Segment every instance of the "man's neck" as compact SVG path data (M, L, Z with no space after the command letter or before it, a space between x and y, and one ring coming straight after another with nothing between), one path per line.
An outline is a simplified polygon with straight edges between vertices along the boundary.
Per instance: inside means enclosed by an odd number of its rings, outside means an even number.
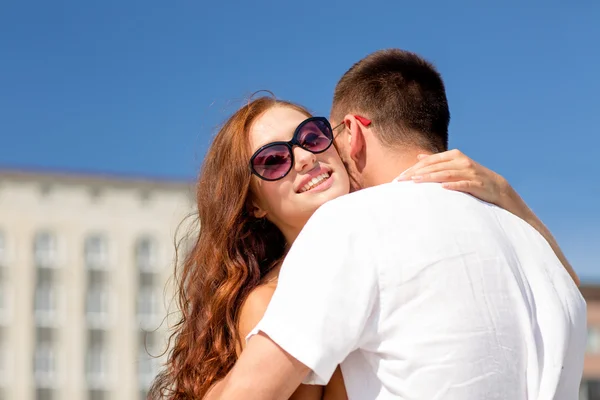
M378 161L369 165L369 170L364 176L364 186L367 187L375 186L391 182L402 173L418 162L417 155L422 154L428 154L429 152L419 149L404 149L400 150L390 149L385 149L379 154Z

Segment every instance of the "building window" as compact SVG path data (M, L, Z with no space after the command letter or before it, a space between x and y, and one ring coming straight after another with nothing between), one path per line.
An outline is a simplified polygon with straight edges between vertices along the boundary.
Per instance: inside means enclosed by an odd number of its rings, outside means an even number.
M12 373L12 368L8 351L4 344L0 343L0 384L4 385L8 384L9 380L11 379Z
M149 389L154 379L159 372L160 364L160 360L152 356L148 353L143 345L142 345L139 352L138 375L138 379L140 388L144 390Z
M54 400L58 397L56 397L53 389L49 388L37 388L36 390L35 399L38 400Z
M35 350L34 361L34 374L38 387L55 387L57 382L56 378L57 374L56 356L52 345L48 343L39 343Z
M142 328L148 330L152 330L156 329L161 318L161 309L160 296L157 291L149 287L142 287L138 294L138 320Z
M103 327L108 323L110 312L110 293L104 284L92 284L88 290L86 304L86 315L88 323L92 326L97 327Z
M42 197L48 197L51 193L53 188L51 184L47 183L42 183L40 186L40 193Z
M101 389L94 389L89 391L88 396L88 400L104 400L108 398L107 396L107 392ZM141 398L146 400L146 397Z
M58 306L57 292L55 288L51 283L43 282L38 284L35 290L34 308L36 321L40 326L51 326L55 325L57 316Z
M145 205L149 203L152 197L151 191L149 190L141 190L139 194L140 196L141 203Z
M0 267L5 267L7 263L8 259L8 254L6 239L5 235L1 230L0 233Z
M49 232L41 232L36 235L34 241L34 257L37 266L41 268L53 268L57 266L57 240L55 235Z
M86 268L91 269L105 269L108 264L108 244L106 238L102 235L91 235L86 238L84 248Z
M0 325L4 325L9 323L10 319L11 307L11 298L9 290L6 284L0 281Z
M101 389L106 387L108 383L109 359L107 350L100 344L95 344L88 348L86 356L86 376L89 387L95 389Z
M588 326L588 331L587 352L591 354L600 354L600 326Z
M158 250L156 241L153 239L148 237L144 237L139 239L136 245L136 264L138 269L143 272L153 272L157 270L158 262Z
M6 357L6 351L3 345L1 343L0 345L0 380L4 377L5 377L8 371L8 367Z
M99 200L102 196L102 189L99 187L92 187L89 189L89 193L92 201L95 202Z
M600 380L583 380L581 384L580 389L579 400L600 400Z

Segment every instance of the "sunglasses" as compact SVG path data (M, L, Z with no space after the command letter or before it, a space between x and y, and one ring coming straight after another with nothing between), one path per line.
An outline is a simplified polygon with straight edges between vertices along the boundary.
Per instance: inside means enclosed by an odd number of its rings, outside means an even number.
M364 117L358 115L354 115L354 116L363 126L368 127L372 122L372 121ZM345 121L343 121L337 125L331 129L334 131L345 124ZM338 136L336 135L334 138L335 138Z
M275 181L284 178L290 171L294 164L294 160L293 147L298 146L307 151L316 154L325 152L331 145L333 141L333 130L328 120L323 117L314 117L304 120L295 130L292 139L286 142L282 141L274 142L265 145L258 149L253 155L250 160L250 167L253 174L266 181Z

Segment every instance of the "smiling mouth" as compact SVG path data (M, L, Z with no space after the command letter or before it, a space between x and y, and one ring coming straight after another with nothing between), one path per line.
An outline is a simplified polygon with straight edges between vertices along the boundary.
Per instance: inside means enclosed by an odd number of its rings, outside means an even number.
M312 189L313 189L326 181L330 178L331 174L330 172L325 172L315 177L309 182L305 185L299 190L299 193L303 193Z

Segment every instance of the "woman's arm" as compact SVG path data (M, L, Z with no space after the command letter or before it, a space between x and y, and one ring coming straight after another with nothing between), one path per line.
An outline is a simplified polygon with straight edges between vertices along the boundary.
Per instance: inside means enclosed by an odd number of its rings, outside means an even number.
M323 398L325 400L347 400L348 398L341 370L338 365L331 379L325 388Z
M518 194L502 176L484 167L457 150L451 150L446 152L430 155L419 155L417 163L398 178L400 180L412 180L416 182L437 182L447 189L465 192L485 201L503 208L524 220L537 230L547 241L575 283L580 284L579 278L561 250L556 240L547 228L528 206Z
M548 229L527 205L513 188L505 181L508 188L506 190L508 193L505 207L500 206L518 216L535 228L547 241L577 286L580 286L580 281L577 275L559 246L556 240Z
M246 337L257 325L262 318L273 295L275 289L275 285L262 285L253 290L243 304L240 314L239 331L239 345L238 356L246 345ZM315 385L300 385L296 391L292 395L289 400L319 400L324 399L324 386ZM343 400L346 398L334 397L325 397L328 400Z

